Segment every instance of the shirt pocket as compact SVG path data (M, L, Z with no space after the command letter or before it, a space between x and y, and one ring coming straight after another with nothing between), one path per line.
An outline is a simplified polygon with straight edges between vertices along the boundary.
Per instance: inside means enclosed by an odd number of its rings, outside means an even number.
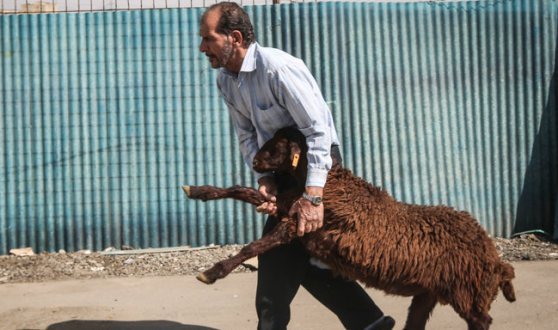
M272 101L268 99L263 99L265 100L256 100L256 106L258 110L264 111L273 110L274 108L278 108L279 106L277 105Z
M256 92L257 93L252 93L252 102L256 109L263 111L271 111L275 109L280 109L281 107L280 105L269 90L261 89Z

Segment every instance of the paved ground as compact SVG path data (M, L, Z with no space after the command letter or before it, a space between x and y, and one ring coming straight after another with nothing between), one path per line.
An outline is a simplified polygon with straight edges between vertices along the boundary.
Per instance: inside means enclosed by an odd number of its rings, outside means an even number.
M157 330L256 329L256 317L253 306L256 278L254 273L233 274L211 286L203 285L190 276L123 278L65 281L38 283L6 284L0 285L0 329L96 330L109 329ZM514 283L518 301L510 305L500 294L492 307L493 329L509 330L522 329L546 330L555 329L558 322L558 261L514 262L517 277ZM290 329L327 330L341 329L340 324L330 312L320 305L305 291L301 290L295 299ZM369 292L381 307L398 321L396 329L402 328L410 298L388 296L369 288ZM447 306L437 306L427 329L466 329L465 323Z

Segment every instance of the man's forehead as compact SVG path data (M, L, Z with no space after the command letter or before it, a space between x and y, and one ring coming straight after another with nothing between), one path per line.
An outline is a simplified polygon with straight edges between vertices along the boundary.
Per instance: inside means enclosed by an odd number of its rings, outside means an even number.
M202 22L201 26L200 24L199 35L202 36L206 36L210 34L210 31L208 27Z
M210 30L214 30L217 26L221 15L220 14L217 10L211 10L213 11L206 12L202 17L202 19L201 26L205 26Z

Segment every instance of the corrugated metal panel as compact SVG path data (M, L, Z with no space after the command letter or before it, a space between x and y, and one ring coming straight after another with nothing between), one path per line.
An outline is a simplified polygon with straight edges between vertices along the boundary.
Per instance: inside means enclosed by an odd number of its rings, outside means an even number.
M472 212L493 235L508 236L513 232L538 229L551 233L556 206L552 198L558 190L558 125L556 117L556 87L555 67L557 28L556 1L492 1L453 3L339 3L318 5L282 6L270 12L264 8L256 12L262 21L274 22L263 30L267 44L272 44L304 58L320 82L341 134L346 164L358 174L390 191L398 198L409 202L427 204L447 204ZM279 25L290 28L275 29Z
M259 235L262 221L246 208L236 203L216 202L207 207L204 203L187 202L180 188L182 184L213 184L218 185L253 184L247 170L240 163L239 153L227 115L214 86L215 75L198 52L198 21L202 9L68 14L2 16L2 127L1 202L1 253L18 246L32 246L38 251L63 249L72 250L88 248L97 250L124 244L140 247L245 242Z
M185 200L179 188L181 184L254 184L251 176L242 162L226 112L214 84L215 74L197 49L200 8L118 12L0 16L1 46L0 178L0 254L14 247L33 246L36 251L99 249L123 244L144 247L246 242L258 236L264 219L238 202L222 201L209 204ZM558 182L558 131L555 66L557 29L556 2L551 0L452 3L327 3L248 7L261 44L282 48L304 59L315 74L332 109L341 135L346 166L405 201L429 204L443 203L471 211L493 235L507 236L514 231L537 229L552 232Z

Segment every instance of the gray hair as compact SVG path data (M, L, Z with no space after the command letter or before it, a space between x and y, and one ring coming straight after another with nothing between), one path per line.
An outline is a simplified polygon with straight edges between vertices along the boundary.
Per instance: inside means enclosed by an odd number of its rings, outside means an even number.
M247 47L255 41L255 33L249 16L240 5L234 2L220 2L208 7L202 16L202 22L209 12L216 10L221 14L217 25L216 32L223 34L228 35L235 30L239 31L242 34L244 42L242 46Z

